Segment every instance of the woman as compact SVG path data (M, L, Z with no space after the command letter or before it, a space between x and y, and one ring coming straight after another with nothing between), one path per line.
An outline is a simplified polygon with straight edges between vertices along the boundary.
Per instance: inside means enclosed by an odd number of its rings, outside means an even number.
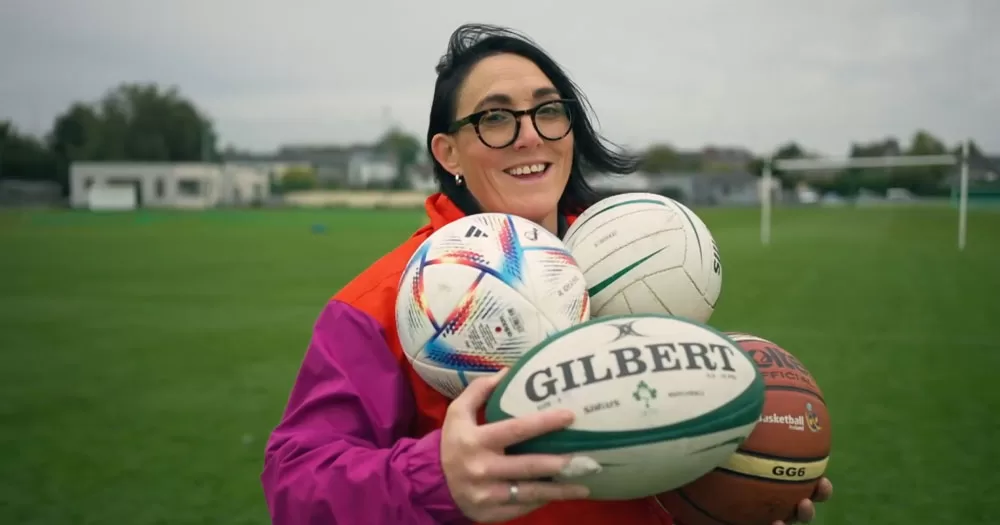
M554 456L504 456L505 446L570 425L573 413L551 412L480 426L477 416L500 375L477 380L452 402L425 384L409 365L399 345L394 319L395 288L408 258L433 231L468 214L489 210L523 216L562 236L572 218L596 199L581 175L586 168L625 174L634 170L634 159L614 153L603 145L588 120L581 92L546 54L524 38L498 27L462 26L452 36L449 48L439 65L426 143L442 190L425 202L430 223L358 276L331 300L319 317L282 421L269 439L262 482L273 521L277 525L336 524L360 525L501 522L526 525L605 524L612 521L640 525L670 525L670 517L652 498L619 502L592 501L583 486L542 481L559 473L585 473L595 466L591 459ZM798 519L812 519L812 502L802 502ZM817 499L826 499L831 489L825 480Z

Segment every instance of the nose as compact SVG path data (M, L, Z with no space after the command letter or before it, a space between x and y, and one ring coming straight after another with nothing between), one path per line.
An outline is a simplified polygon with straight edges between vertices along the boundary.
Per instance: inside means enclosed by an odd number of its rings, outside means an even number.
M535 128L530 115L522 115L520 118L520 128L513 146L515 150L538 147L543 141Z

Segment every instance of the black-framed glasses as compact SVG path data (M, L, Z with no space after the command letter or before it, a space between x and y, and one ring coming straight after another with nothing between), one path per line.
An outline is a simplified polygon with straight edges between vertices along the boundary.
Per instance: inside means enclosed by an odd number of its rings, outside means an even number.
M544 139L554 141L565 137L571 129L572 115L570 106L573 101L569 99L559 99L544 102L532 108L522 110L500 109L488 109L471 114L453 123L449 129L449 133L454 133L467 124L472 124L482 143L491 148L499 149L507 147L515 142L521 131L522 116L529 115L536 132Z

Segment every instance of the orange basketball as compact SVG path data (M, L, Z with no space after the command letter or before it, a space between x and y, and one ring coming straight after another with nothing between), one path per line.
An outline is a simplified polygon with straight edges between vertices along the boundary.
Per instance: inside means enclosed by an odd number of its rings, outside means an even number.
M788 520L794 516L798 502L811 496L825 471L831 446L830 420L821 391L810 373L796 357L772 342L749 334L729 332L729 336L751 355L764 376L766 388L765 404L757 425L749 437L725 464L686 486L658 496L658 500L673 516L677 525L770 525L777 520Z

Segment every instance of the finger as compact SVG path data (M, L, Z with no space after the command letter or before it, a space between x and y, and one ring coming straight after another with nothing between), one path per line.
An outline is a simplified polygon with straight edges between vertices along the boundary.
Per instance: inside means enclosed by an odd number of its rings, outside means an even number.
M496 504L517 505L539 505L554 501L586 499L589 495L589 489L582 485L551 482L526 481L517 483L517 496L512 502L511 498L510 483L501 482L490 485L490 500Z
M476 411L486 403L490 395L505 375L508 369L505 368L492 375L480 377L472 381L449 405L449 409L465 414L475 418Z
M556 409L533 413L481 426L480 428L482 443L492 448L502 448L567 427L573 422L575 416L572 411L561 409Z
M815 508L813 503L810 499L805 499L800 502L797 507L797 513L796 517L798 522L807 523L811 522L815 516Z
M525 480L536 480L560 475L570 462L571 458L567 456L535 454L526 454L524 455L497 455L489 460L485 469L487 478L492 479Z
M541 503L554 501L571 500L578 500L588 498L590 493L588 488L582 485L553 482L542 482L533 481L518 483L519 489L518 502Z
M812 500L818 502L825 502L832 498L833 492L833 488L832 483L825 477L820 480L812 497Z

